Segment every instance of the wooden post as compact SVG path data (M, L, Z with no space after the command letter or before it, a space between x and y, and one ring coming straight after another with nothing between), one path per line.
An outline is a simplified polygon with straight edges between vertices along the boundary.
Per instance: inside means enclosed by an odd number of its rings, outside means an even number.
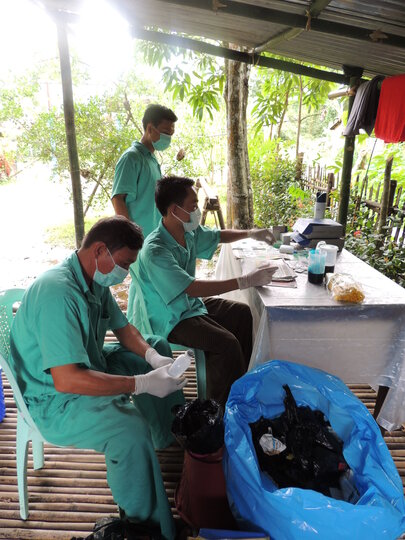
M389 203L390 187L390 180L393 160L393 156L391 155L386 159L386 164L384 178L383 194L382 195L380 214L379 220L378 231L379 234L384 234L384 230L383 230L387 220Z
M328 173L327 180L327 197L326 206L329 207L330 207L330 194L332 191L334 187L334 173Z
M338 220L345 228L347 221L348 210L350 194L350 185L355 143L355 136L346 136L345 139L341 181L339 207ZM350 76L349 86L352 87L357 86L360 78L363 72L363 68L353 67L344 67L345 74ZM354 96L349 96L348 117L349 117L354 100Z
M83 206L81 184L79 163L76 138L74 112L73 92L68 41L67 37L66 24L58 18L56 18L61 75L62 83L65 124L66 137L70 168L74 210L74 218L76 245L79 249L84 235L84 225Z
M301 185L302 177L302 171L303 165L304 153L303 152L299 152L296 159L296 181L298 181Z

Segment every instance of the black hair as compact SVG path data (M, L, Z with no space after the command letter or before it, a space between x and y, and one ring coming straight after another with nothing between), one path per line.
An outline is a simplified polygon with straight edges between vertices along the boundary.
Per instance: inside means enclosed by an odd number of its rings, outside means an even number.
M171 204L175 203L181 206L188 194L187 188L189 188L193 186L195 182L191 179L186 177L170 176L166 176L157 181L155 192L155 200L157 208L164 217L167 213L167 209Z
M147 126L151 122L156 128L163 120L167 120L171 122L176 122L178 119L174 112L170 109L168 107L157 104L150 104L146 109L142 121L143 127L145 131Z
M112 253L124 247L127 247L132 250L141 250L144 239L142 229L135 223L123 216L118 215L110 217L103 218L93 225L82 241L82 248L88 248L94 243L99 241L104 242L111 253Z

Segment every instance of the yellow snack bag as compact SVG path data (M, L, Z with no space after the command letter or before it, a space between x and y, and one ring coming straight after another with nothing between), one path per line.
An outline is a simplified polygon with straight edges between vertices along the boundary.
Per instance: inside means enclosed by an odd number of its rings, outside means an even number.
M360 303L364 300L365 296L361 286L351 275L347 274L331 273L326 273L326 285L334 300L343 302Z

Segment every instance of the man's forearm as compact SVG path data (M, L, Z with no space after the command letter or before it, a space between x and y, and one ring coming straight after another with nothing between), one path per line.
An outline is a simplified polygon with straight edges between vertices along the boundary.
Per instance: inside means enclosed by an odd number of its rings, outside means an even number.
M220 235L220 242L223 243L228 243L247 238L248 236L248 230L244 230L224 229L226 230L221 230Z
M121 215L129 219L129 215L127 206L125 200L126 195L116 195L112 198L112 202L114 209L116 215Z
M114 329L114 333L121 344L129 350L140 356L144 358L146 351L150 346L143 338L139 331L132 324L128 323L125 327L115 330Z
M134 392L135 388L135 381L133 376L128 376L114 375L79 367L76 363L67 365L51 368L51 372L55 387L58 392L92 396L108 396Z
M194 297L198 297L211 296L221 294L235 290L239 288L238 283L236 278L225 280L195 280L185 291L189 296Z

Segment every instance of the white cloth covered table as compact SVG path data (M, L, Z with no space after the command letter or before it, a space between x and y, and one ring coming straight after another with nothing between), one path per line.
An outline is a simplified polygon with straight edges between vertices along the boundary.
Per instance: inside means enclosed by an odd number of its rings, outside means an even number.
M268 286L226 294L228 298L245 301L250 305L254 319L255 338L250 368L269 360L276 359L287 360L319 368L338 376L346 383L367 383L374 387L388 386L390 390L378 417L378 423L389 431L405 423L405 290L401 287L344 249L338 256L335 271L349 273L362 284L366 298L362 304L346 304L334 301L324 286L309 284L306 273L297 274L297 288L289 288ZM270 257L276 251L252 240L244 240L222 248L216 271L217 279L225 279L248 271Z

